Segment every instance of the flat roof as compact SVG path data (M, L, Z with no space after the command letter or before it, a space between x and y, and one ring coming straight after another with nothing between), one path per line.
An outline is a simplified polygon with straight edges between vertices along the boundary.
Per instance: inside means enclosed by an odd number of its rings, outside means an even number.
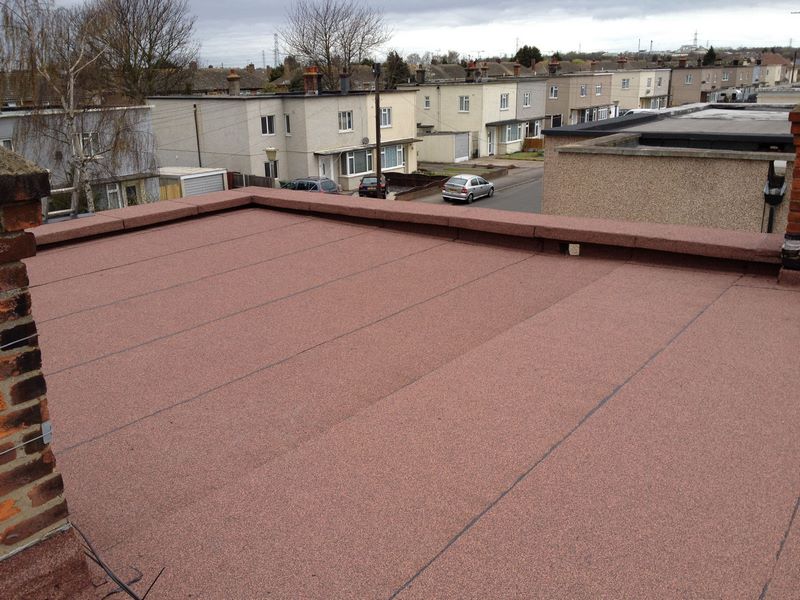
M212 174L225 173L227 169L221 168L209 168L199 167L177 166L169 166L167 167L160 167L158 170L158 174L162 176L173 177L190 176L194 176Z
M724 108L710 107L702 110L680 114L666 115L662 118L633 125L620 127L620 132L644 132L695 133L740 135L790 136L790 124L788 120L788 110L778 110L769 108L765 110L733 110Z
M638 113L605 120L545 129L543 134L553 136L596 137L619 133L641 133L643 144L658 144L665 141L671 145L690 144L706 144L710 147L726 147L726 143L733 149L761 149L770 145L779 145L784 152L795 152L788 117L791 106L780 104L748 104L734 103L728 104L698 103L647 113Z
M793 357L800 339L800 291L776 285L774 271L748 274L686 256L629 252L626 244L677 249L675 239L697 229L515 214L472 207L447 207L251 188L149 206L138 206L36 231L39 242L58 241L68 225L93 233L153 223L153 214L194 215L217 204L235 210L49 247L27 260L54 430L54 448L73 520L91 538L101 556L128 582L140 570L143 579L132 586L141 594L163 568L150 597L254 598L609 597L745 597L792 598L800 587L800 519L794 519L800 486L800 372ZM539 232L554 239L602 241L594 254L583 244L580 257L551 253L533 243ZM703 230L696 233L711 248L727 240L775 241L779 236ZM353 222L322 217L319 212L372 215ZM291 211L252 206L256 198Z

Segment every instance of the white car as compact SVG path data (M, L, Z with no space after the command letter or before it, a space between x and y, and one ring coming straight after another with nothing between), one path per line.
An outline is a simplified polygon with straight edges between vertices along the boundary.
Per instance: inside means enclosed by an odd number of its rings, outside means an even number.
M450 178L444 185L442 189L442 196L445 201L458 200L465 201L471 203L476 199L484 196L489 197L493 196L494 192L494 185L478 175L461 174Z

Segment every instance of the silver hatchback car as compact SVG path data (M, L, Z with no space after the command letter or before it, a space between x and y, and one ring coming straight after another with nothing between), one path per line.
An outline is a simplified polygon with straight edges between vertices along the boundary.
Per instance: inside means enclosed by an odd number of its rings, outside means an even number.
M444 185L442 189L442 193L443 199L447 201L456 200L467 201L465 202L470 203L475 199L486 196L491 197L494 193L494 185L478 175L461 174L450 178Z

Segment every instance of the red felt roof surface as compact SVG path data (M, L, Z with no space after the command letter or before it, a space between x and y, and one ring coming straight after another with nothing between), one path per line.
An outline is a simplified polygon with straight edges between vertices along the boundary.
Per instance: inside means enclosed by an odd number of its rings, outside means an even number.
M44 250L28 261L35 317L39 325L57 457L73 518L115 569L143 571L142 592L163 566L167 568L148 598L738 598L797 598L800 587L800 518L793 519L800 497L800 369L800 288L779 287L772 276L605 256L575 257L433 235L393 230L368 221L357 223L246 206L237 210Z

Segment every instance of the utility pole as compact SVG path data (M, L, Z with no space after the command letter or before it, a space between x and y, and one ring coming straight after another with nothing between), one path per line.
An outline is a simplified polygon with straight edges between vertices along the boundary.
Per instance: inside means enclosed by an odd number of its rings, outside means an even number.
M375 113L376 143L375 158L377 186L377 193L379 198L385 198L385 190L381 184L381 109L380 104L379 81L381 70L381 64L376 62L373 66L372 71L375 81Z

